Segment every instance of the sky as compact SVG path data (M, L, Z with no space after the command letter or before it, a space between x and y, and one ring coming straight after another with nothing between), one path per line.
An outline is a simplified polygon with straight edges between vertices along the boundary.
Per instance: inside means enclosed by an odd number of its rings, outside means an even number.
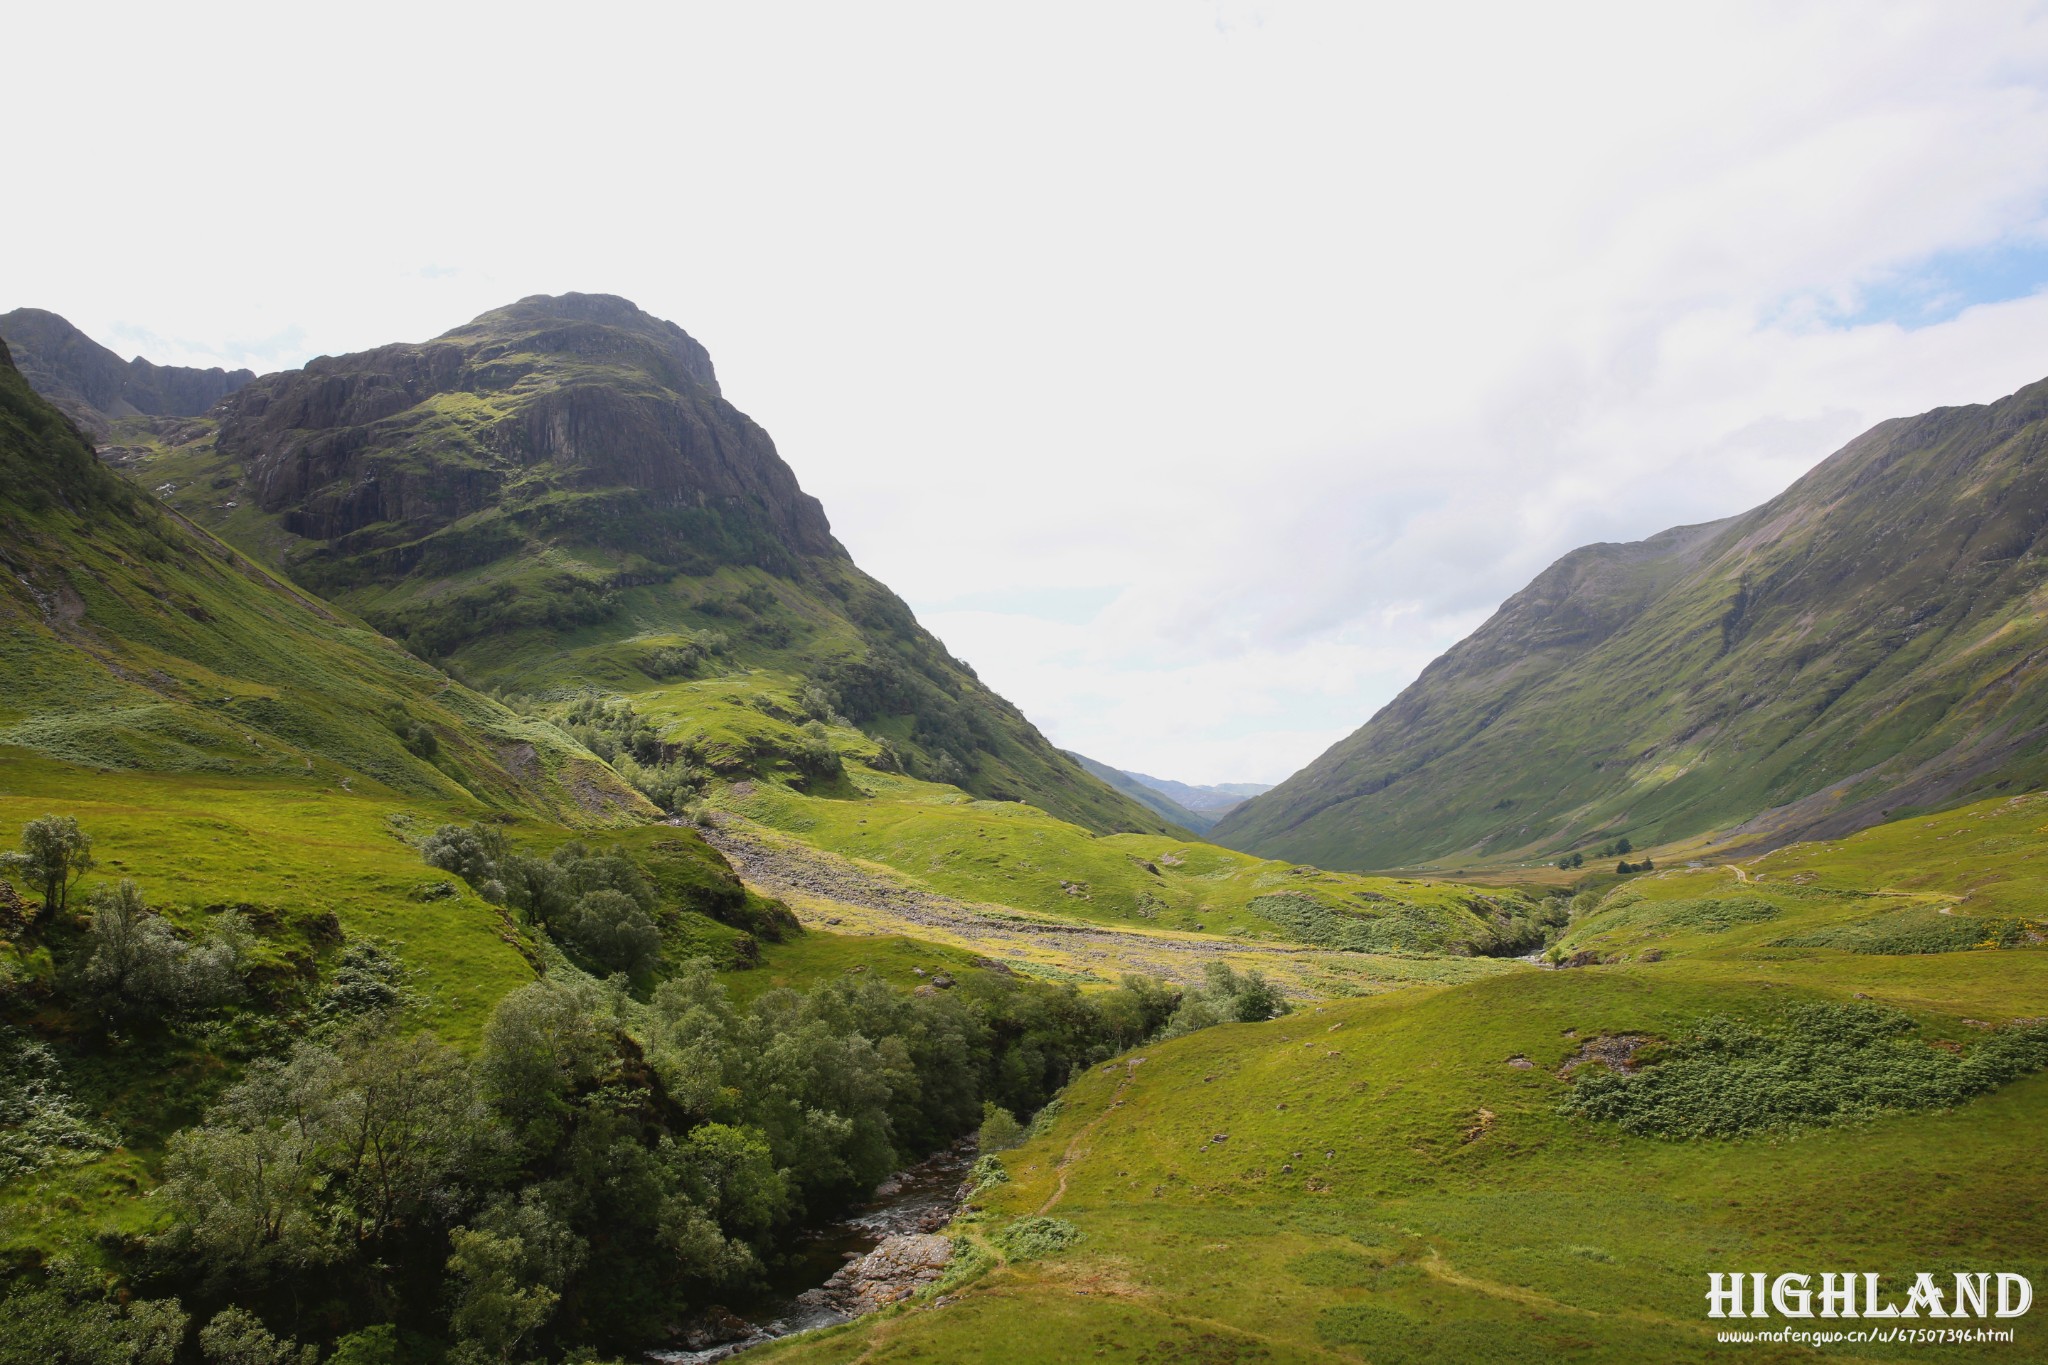
M727 397L766 427L855 558L1058 743L1119 766L1191 782L1278 781L1352 730L1551 561L1575 546L1729 516L1766 499L1871 423L1936 406L1989 401L2048 374L2048 10L2037 4L1394 4L1144 0L1016 4L778 4L32 6L9 18L10 206L0 217L0 305L52 308L125 355L266 369L442 331L524 294L618 292L708 345Z

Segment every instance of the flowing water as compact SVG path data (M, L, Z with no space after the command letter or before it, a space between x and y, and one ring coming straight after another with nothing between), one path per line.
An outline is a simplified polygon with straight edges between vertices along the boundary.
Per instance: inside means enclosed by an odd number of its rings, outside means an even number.
M760 1294L702 1314L682 1335L704 1342L697 1349L662 1349L649 1352L647 1358L662 1365L711 1365L764 1342L846 1321L849 1316L831 1302L824 1288L834 1274L894 1234L937 1231L951 1221L958 1209L961 1184L977 1153L970 1137L891 1177L877 1189L875 1201L844 1218L813 1230L777 1262ZM715 1342L702 1341L705 1334L726 1338Z

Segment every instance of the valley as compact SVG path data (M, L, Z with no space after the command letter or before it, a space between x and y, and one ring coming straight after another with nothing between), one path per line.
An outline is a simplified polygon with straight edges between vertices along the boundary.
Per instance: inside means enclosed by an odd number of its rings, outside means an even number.
M1330 755L1270 792L1180 788L1061 751L850 558L765 433L723 398L705 348L621 298L535 295L446 333L259 377L131 366L41 313L0 377L0 806L0 1064L0 1364L428 1365L639 1358L812 1271L812 1240L932 1152L979 1143L937 1276L878 1312L748 1349L760 1361L1644 1361L1721 1356L1702 1303L1708 1274L1769 1268L2022 1273L2048 1285L2048 1181L2037 1158L2048 1092L2048 803L2033 787L2029 488L2037 394L1884 426L1750 518L1570 556ZM1889 539L1854 591L1914 575L1925 610L1880 642L1827 582L1829 556L1882 521ZM1900 469L2005 481L1999 515L1963 529L1939 505L1894 526L1869 505ZM1946 602L1938 570L1966 552L1978 594ZM2043 1359L2033 1319L1987 1359ZM1839 1360L1908 1359L1908 1346L1836 1347ZM1806 1348L1757 1343L1754 1360L1806 1359Z

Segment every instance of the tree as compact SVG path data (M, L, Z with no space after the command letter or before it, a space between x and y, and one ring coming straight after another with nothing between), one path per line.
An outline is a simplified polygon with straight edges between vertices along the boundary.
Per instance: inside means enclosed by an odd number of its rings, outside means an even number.
M1625 836L1616 841L1615 852L1621 855L1626 855L1632 852L1632 842Z
M596 989L586 986L580 990L545 978L513 991L499 1001L485 1025L477 1066L484 1097L535 1146L552 1144L572 1092L594 1080L614 1053L610 1023L600 1015Z
M135 882L125 878L113 887L97 887L89 900L93 911L88 938L94 949L83 973L86 987L108 1014L210 1007L239 993L241 966L254 937L243 914L230 910L199 942L188 944L179 938L166 919L149 911Z
M662 944L659 930L631 897L618 890L600 889L585 894L578 902L565 928L566 937L586 958L610 970L635 974L651 970L659 958Z
M23 868L32 885L41 891L46 911L61 913L68 909L69 888L95 865L91 837L82 831L73 816L46 815L29 821L23 828L20 852L3 855L6 864Z
M218 1365L316 1365L319 1353L316 1345L301 1346L295 1339L279 1339L270 1332L260 1319L246 1309L230 1306L215 1316L198 1334L199 1345L208 1360Z
M978 1133L979 1152L986 1154L1006 1150L1019 1144L1023 1137L1024 1129L1009 1111L996 1105L992 1100L984 1103L984 1117Z
M560 1298L556 1292L521 1276L526 1251L521 1239L470 1228L459 1228L453 1232L447 1268L452 1284L451 1331L457 1344L452 1358L464 1365L511 1361L520 1344L547 1322Z

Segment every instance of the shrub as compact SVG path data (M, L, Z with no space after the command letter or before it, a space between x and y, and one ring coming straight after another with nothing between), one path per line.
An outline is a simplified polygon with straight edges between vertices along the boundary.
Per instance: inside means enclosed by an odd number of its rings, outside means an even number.
M620 891L606 888L585 893L577 902L563 929L567 941L588 959L610 970L637 974L651 969L659 959L662 944L659 930L632 897Z
M985 1154L1006 1150L1020 1144L1025 1130L1009 1111L996 1105L993 1101L984 1101L983 1118L978 1134L979 1150Z
M1832 1124L1885 1112L1945 1108L2048 1065L2048 1023L2002 1029L1965 1050L1936 1049L1916 1040L1917 1025L1901 1012L1868 1004L1810 1004L1792 1008L1770 1029L1719 1017L1704 1019L1636 1073L1584 1070L1562 1106L1566 1114L1615 1124L1630 1134L1676 1139L1734 1137L1775 1129Z
M58 1058L46 1045L9 1026L0 1023L0 1182L58 1163L82 1161L117 1143L117 1135L90 1123L66 1091Z
M991 1241L1009 1261L1031 1260L1054 1254L1076 1245L1081 1239L1081 1230L1072 1221L1048 1216L1028 1216L1014 1221L995 1235Z
M1288 1013L1291 1008L1282 994L1255 969L1241 975L1225 963L1212 961L1204 965L1204 986L1185 994L1165 1028L1165 1036L1178 1036L1220 1023L1264 1021Z
M92 915L88 938L93 950L82 974L86 990L109 1015L213 1007L239 994L241 965L253 938L244 915L231 910L199 941L189 945L178 937L166 919L147 910L137 885L125 878L115 886L97 888L91 897Z
M964 1196L972 1198L998 1186L1009 1183L1010 1179L1002 1162L992 1154L983 1153L973 1164L964 1183Z
M354 941L345 946L316 1007L316 1014L331 1019L350 1019L381 1014L398 1007L410 995L405 986L406 973L402 964L377 944L366 941Z

